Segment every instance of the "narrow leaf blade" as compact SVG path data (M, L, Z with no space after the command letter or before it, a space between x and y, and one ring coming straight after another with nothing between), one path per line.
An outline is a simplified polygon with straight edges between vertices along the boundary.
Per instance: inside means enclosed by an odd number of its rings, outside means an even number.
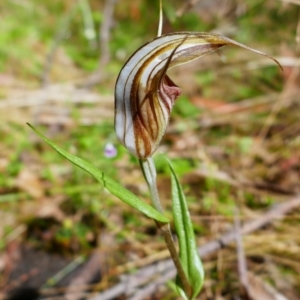
M67 152L52 142L48 139L32 126L33 125L28 124L31 129L35 131L37 135L38 135L49 145L60 154L71 162L87 172L96 178L108 191L127 204L138 210L147 216L155 220L163 223L167 223L169 222L168 218L140 199L128 190L123 187L112 179L108 177L100 170L88 162Z
M169 166L171 171L172 191L172 197L173 215L175 227L177 233L179 244L179 256L187 277L191 285L193 290L191 299L193 299L197 296L201 289L203 284L204 278L204 271L202 263L198 253L197 247L195 239L194 232L185 197L179 182L170 162L169 161ZM178 290L182 296L186 298L184 291L182 290L178 277L177 282Z

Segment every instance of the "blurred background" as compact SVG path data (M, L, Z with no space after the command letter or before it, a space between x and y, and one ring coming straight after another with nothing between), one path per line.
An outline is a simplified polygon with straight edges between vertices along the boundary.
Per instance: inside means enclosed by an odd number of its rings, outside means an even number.
M157 36L159 1L147 0L56 0L48 1L26 0L1 0L0 7L0 271L1 298L9 294L14 299L94 299L126 278L125 274L155 265L169 257L163 242L153 223L108 193L90 176L61 157L37 137L25 123L31 123L62 148L93 163L107 174L148 202L149 196L138 163L117 141L113 127L114 105L114 86L118 73L128 58L136 49ZM158 170L158 183L166 213L171 210L169 174L162 153L171 158L187 196L198 244L205 245L228 231L240 228L234 222L238 214L242 227L258 219L265 220L243 237L243 247L237 247L233 238L228 247L206 253L204 257L206 280L199 299L300 299L300 220L299 216L300 168L299 72L300 28L298 0L165 0L163 33L178 31L211 31L219 33L271 55L281 63L283 71L270 59L236 47L226 47L215 53L170 71L171 79L184 90L175 104L169 128L155 157ZM154 291L146 288L152 283L149 278L143 283L142 296L135 290L129 291L125 283L119 293L100 299L177 299L172 283L157 285ZM279 218L272 219L267 212L279 206ZM286 211L280 211L281 206L292 202Z

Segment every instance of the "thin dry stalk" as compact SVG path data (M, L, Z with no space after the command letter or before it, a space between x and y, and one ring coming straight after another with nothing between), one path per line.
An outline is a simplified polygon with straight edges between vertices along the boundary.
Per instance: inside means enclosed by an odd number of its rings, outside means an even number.
M282 108L285 103L290 101L290 99L294 92L295 86L297 86L297 82L296 81L298 78L300 74L300 70L299 66L296 66L289 77L287 82L280 96L277 101L274 105L265 123L258 136L260 142L263 142L272 125L274 124L276 117ZM296 52L299 52L300 46L299 48L300 42L300 15L299 13L298 20L296 31L296 38L295 36L296 44ZM300 1L296 1L298 5L299 3L300 5Z
M113 17L115 6L118 0L106 0L104 5L103 14L103 21L100 26L99 33L100 31L99 45L100 43L100 56L98 68L96 72L91 76L83 86L87 88L100 83L104 78L104 70L105 66L109 63L110 59L110 52L109 45L111 28L113 27Z
M238 271L240 279L240 281L243 287L247 290L248 290L249 286L247 271L247 267L244 249L242 240L240 220L238 210L236 210L235 214L234 225L236 232L237 255L238 261Z
M274 123L276 119L276 117L282 108L290 99L294 92L294 88L296 84L296 81L300 73L298 68L294 68L288 80L284 89L279 97L277 101L274 105L265 123L258 136L258 140L261 143L265 140L268 133L270 129Z

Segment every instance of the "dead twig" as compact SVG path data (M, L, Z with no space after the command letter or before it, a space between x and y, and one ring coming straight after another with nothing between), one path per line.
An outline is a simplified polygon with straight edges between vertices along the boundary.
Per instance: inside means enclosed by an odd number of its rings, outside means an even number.
M44 87L49 84L49 74L51 70L54 60L56 51L59 46L65 38L67 35L69 29L69 25L72 18L77 7L77 5L74 5L69 12L68 12L63 16L61 22L60 20L59 25L56 33L55 34L51 47L48 53L45 58L45 63L43 72L41 78L41 86Z
M97 69L95 73L91 75L91 76L83 85L83 87L88 88L96 84L99 84L104 78L104 69L110 60L109 39L110 41L110 32L113 25L113 15L115 6L118 0L106 0L104 5L103 14L103 21L100 27L100 35L99 39L100 47L100 55L99 64Z
M246 190L250 191L255 194L260 194L264 192L271 193L279 195L283 195L292 196L296 194L294 190L285 189L275 184L263 182L254 182L245 178L241 176L234 178L229 174L223 171L203 166L196 170L191 172L186 175L186 181L196 180L200 177L207 178L211 178L218 181L226 183L234 187L242 188Z
M245 290L248 290L249 286L249 284L247 272L247 265L246 260L245 253L242 240L241 229L240 219L238 209L236 209L234 221L234 225L236 232L236 238L238 266L238 271L240 279L240 281L242 285Z
M277 101L274 105L264 125L259 134L258 139L261 143L265 140L266 136L274 122L276 118L276 117L286 102L290 102L292 97L295 90L298 90L297 79L298 79L300 74L300 70L299 65L298 65L293 68L293 69L291 74L288 79L286 84L280 96ZM299 35L300 37L300 15L299 13L298 18L295 41L296 39L296 52L299 56L299 50L300 40ZM298 4L300 4L300 1L298 0Z

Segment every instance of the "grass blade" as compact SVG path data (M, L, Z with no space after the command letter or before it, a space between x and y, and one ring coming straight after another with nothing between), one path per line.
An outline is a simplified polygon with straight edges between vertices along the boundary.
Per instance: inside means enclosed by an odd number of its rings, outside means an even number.
M138 210L147 216L157 221L164 223L168 223L169 221L167 217L166 217L151 206L140 199L131 192L110 178L106 176L103 172L88 162L82 159L67 152L61 148L56 145L44 136L32 126L33 125L28 124L31 129L35 131L37 135L38 135L49 145L60 154L71 162L92 175L112 194L127 204Z
M174 222L178 238L179 244L179 256L187 277L192 288L192 296L189 298L186 296L181 286L178 276L176 282L180 295L186 299L194 299L198 294L202 288L204 277L204 270L198 253L192 224L186 201L186 200L179 182L170 162L169 161L169 165L171 172L172 190L173 210L173 214Z

